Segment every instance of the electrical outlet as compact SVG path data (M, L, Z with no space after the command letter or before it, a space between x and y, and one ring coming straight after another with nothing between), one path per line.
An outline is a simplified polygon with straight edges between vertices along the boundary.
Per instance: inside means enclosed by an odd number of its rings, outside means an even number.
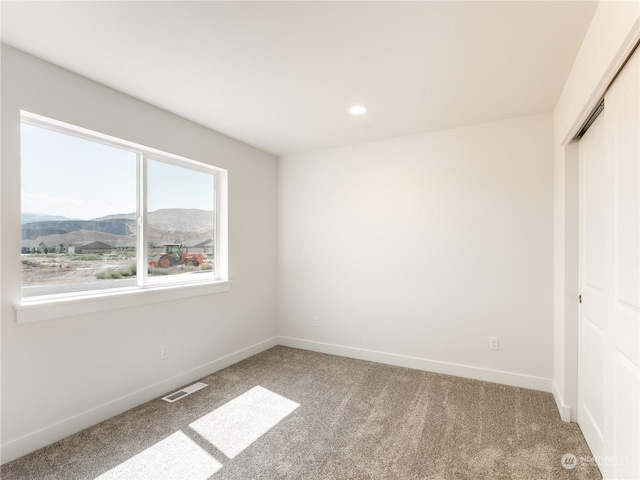
M490 347L489 345L490 350L499 350L499 337L490 337Z
M316 316L313 317L313 321L314 327L319 327L320 325L320 317L316 315Z
M162 345L160 348L160 358L161 360L165 359L169 357L169 347L166 345Z

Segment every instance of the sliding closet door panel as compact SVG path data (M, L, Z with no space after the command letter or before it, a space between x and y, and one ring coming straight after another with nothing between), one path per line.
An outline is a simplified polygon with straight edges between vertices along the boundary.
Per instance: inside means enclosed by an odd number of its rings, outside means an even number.
M610 151L613 170L613 226L614 232L612 285L613 289L613 310L616 346L636 365L640 364L638 344L640 337L638 312L640 307L640 227L639 223L640 211L639 190L640 178L640 89L638 85L640 57L636 54L612 86L607 96L606 129L607 147Z
M579 370L578 421L586 439L594 455L602 455L604 439L605 405L605 316L604 312L605 298L605 182L605 158L604 119L601 114L581 140L579 148L580 202L579 218L580 224L579 267L579 279L582 302L579 306Z
M606 413L605 422L606 454L621 458L613 464L610 473L612 478L640 478L640 420L638 414L640 407L640 241L640 53L636 52L605 95L605 146L608 158L605 180L606 189L605 194L609 200L605 213L605 279L607 291L605 309L608 341L606 347L607 371L612 373L605 378L605 388L608 393L605 405Z
M583 237L581 248L582 285L580 291L584 298L584 302L580 306L580 312L587 321L600 329L604 329L604 241L605 187L604 183L605 159L604 120L601 115L593 124L583 139L580 145L580 172L582 183L581 214L580 218Z

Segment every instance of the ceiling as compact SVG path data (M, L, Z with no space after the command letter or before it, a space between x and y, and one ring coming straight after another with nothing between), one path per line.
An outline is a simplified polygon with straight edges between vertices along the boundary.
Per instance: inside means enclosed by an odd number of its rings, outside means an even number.
M598 2L565 1L327 2L16 2L2 1L2 40L3 42L278 156L294 153L425 132L551 111L553 110ZM369 114L357 118L346 112L354 102L369 106Z

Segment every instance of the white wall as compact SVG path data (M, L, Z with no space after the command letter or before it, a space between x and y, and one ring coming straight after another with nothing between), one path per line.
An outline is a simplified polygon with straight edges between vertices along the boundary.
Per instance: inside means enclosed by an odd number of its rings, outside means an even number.
M2 164L1 300L2 396L2 459L7 461L149 399L276 343L276 214L277 165L275 157L3 45L2 50ZM154 148L229 169L229 231L231 292L18 326L12 306L20 301L20 183L19 134L20 108ZM159 360L159 345L169 344L171 356L166 360Z
M615 1L605 0L600 2L554 111L554 160L555 164L554 199L554 371L553 392L563 420L576 420L577 386L577 243L578 239L577 206L578 191L577 148L570 142L604 94L606 89L640 38L640 1Z
M553 136L551 115L540 115L285 157L279 160L278 309L278 330L285 344L495 381L550 390L552 370ZM501 351L489 351L489 336L500 336ZM320 315L320 327L313 327L313 315Z

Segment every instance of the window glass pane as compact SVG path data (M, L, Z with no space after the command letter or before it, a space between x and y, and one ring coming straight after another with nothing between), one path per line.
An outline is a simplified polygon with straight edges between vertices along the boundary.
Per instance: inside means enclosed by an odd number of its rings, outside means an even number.
M202 279L206 276L214 276L214 241L215 237L214 230L214 175L153 160L147 160L147 211L148 271L150 283L158 282L160 277L165 281L185 281Z
M135 286L136 264L136 154L128 151L52 130L23 123L21 127L22 257L23 297Z

